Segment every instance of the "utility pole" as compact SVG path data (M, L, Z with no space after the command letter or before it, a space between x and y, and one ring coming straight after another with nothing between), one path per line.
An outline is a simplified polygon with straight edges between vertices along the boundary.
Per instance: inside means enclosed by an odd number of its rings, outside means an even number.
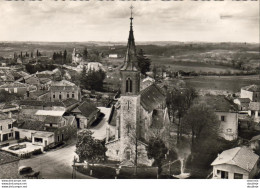
M76 157L74 156L73 163L72 167L73 165L72 175L72 179L76 179L76 170L75 169Z

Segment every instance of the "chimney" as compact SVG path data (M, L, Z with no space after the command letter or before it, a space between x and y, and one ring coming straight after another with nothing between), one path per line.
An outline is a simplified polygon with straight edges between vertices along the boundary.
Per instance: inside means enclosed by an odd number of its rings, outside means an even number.
M12 118L12 113L10 111L8 114L8 118L12 119L10 118Z
M250 170L249 167L249 162L247 162L247 169Z

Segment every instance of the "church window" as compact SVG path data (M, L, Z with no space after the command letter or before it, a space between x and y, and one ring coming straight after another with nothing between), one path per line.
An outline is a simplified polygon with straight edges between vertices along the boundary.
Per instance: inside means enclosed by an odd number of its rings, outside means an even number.
M130 124L127 124L127 134L131 133L130 132L131 126Z
M130 106L131 102L129 101L127 101L127 110L129 111L130 110Z
M132 80L129 78L127 78L126 83L126 92L132 92Z
M130 150L127 150L126 153L126 159L129 160L131 159L131 154Z

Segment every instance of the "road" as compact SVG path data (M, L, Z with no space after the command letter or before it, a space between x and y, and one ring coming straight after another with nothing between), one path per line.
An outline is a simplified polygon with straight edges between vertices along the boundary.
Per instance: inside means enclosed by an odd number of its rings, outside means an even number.
M89 128L93 133L93 137L97 139L102 140L105 138L106 138L106 129L109 125L111 134L111 135L113 134L114 136L115 132L114 134L115 130L115 127L111 126L110 126L107 121L108 121L109 115L111 109L109 108L102 107L98 107L102 113L106 114L105 115L99 124L94 127Z
M73 159L75 155L75 148L76 150L75 144L73 144L60 149L58 149L54 151L49 151L43 154L34 157L29 159L21 160L19 166L28 166L32 167L34 171L39 171L41 172L40 177L46 179L71 179L72 177L72 170ZM92 177L76 172L76 178L79 179L91 179Z

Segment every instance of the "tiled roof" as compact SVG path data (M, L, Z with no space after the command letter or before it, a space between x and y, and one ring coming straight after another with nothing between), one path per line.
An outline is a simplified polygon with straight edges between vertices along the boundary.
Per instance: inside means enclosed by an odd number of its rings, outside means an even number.
M99 111L100 111L96 106L90 103L84 102L81 104L71 112L76 112L80 111L82 115L86 117L90 117L90 115L97 113Z
M249 105L249 110L254 110L259 111L260 109L260 102L250 102Z
M3 113L0 113L0 120L2 120L9 119L7 114Z
M25 87L29 87L29 85L18 82L14 82L12 83L8 83L0 86L0 88L14 88Z
M241 89L254 92L260 92L260 85L254 85L256 84L252 85L251 85L243 87Z
M238 100L242 103L249 103L251 100L248 98L238 98Z
M51 84L51 86L77 86L75 84L66 80L62 80L60 81L53 81Z
M62 101L62 102L66 108L67 107L68 107L79 102L80 101L75 100L77 99L68 98L68 99Z
M43 106L44 105L44 101L30 100L20 100L19 103L20 105L33 106Z
M0 151L0 165L1 165L14 162L17 161L21 160L19 158L12 155L6 152L2 151Z
M260 140L260 135L256 135L258 136L254 136L250 141L251 142L255 141Z
M49 123L47 124L52 123L57 124L61 122L62 118L61 116L46 116L45 121L44 119L44 123Z
M19 129L24 129L31 130L40 131L53 132L58 129L54 127L49 127L45 126L45 122L41 121L33 120L28 120L24 121L13 126L16 127Z
M47 130L45 128L45 123L43 121L29 120L25 120L27 121L23 121L23 122L16 125L14 126L20 129L36 130L37 131L43 131Z
M158 108L166 99L166 97L161 89L162 88L160 88L154 84L153 84L148 87L141 91L140 90L141 98L141 104L146 111L151 112L153 110Z
M38 97L48 93L50 92L46 90L36 90L38 91L31 92L29 93L31 98Z
M238 110L238 106L231 101L226 98L224 97L226 96L213 96L209 95L211 96L201 96L194 100L197 101L200 103L205 103L213 109L214 111L219 112L237 112Z
M245 147L238 147L223 151L213 162L211 165L213 166L215 165L226 164L235 165L249 172L251 171L257 162L259 158L259 156L255 154L252 150Z

